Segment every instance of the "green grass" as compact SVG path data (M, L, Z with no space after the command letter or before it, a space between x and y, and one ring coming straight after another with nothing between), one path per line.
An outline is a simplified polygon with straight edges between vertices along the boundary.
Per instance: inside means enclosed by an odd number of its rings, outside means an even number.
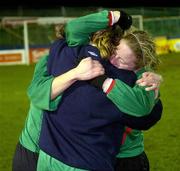
M15 148L16 143L18 142L18 138L21 131L23 127L25 119L27 114L29 102L26 94L26 90L29 83L31 79L34 67L33 66L27 67L29 66L0 66L0 171L10 171L11 169L11 164L12 158Z
M161 86L161 98L163 103L164 109L162 118L160 122L152 128L145 132L145 151L147 152L150 162L151 167L151 171L180 171L180 135L178 132L180 129L180 116L178 108L180 96L180 92L179 88L180 84L180 53L160 56L162 63L160 68L158 72L163 76L164 80ZM0 66L0 171L10 171L12 158L15 148L17 142L21 131L22 130L27 113L29 105L29 101L27 97L26 92L28 85L32 77L34 65L28 66L24 66Z
M180 94L180 52L175 54L164 55L160 57L162 62L161 66L158 72L163 76L164 80L160 88L161 92L161 97L164 107L163 111L163 115L159 123L149 130L145 132L145 149L147 152L150 162L152 171L180 171L180 136L179 132L180 128L180 117L179 110L180 102L179 104Z

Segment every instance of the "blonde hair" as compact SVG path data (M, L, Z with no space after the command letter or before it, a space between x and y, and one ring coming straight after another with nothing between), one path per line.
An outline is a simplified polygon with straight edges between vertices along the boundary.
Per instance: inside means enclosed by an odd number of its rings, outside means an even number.
M158 65L159 65L160 61L157 56L156 53L156 47L152 37L146 32L145 31L137 30L133 29L133 32L129 31L121 38L126 41L127 45L132 49L137 58L137 62L136 65L137 69L141 67L146 67L146 68L154 70L157 69Z
M110 58L113 53L117 45L118 47L120 40L121 39L124 32L123 31L118 25L115 25L115 26L104 29L96 32L91 35L90 40L91 44L92 44L98 48L100 52L101 57L105 59L106 59ZM65 24L57 24L55 28L56 37L59 39L65 38Z
M114 26L106 29L95 32L91 37L91 43L99 49L101 57L105 59L108 59L113 54L116 47L119 43L121 38L122 38L123 33L122 29L118 26Z

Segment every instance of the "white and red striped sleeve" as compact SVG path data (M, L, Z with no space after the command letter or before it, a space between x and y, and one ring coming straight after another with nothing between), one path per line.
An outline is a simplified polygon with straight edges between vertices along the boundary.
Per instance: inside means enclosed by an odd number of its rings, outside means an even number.
M107 94L112 90L115 84L115 80L111 78L107 78L104 82L102 86L103 92Z
M113 11L109 11L108 17L109 19L109 24L107 25L111 26L115 23Z

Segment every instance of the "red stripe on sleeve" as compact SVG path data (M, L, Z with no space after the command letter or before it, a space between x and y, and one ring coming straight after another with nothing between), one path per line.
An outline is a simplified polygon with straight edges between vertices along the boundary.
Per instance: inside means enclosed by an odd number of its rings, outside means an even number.
M122 140L121 143L122 146L125 142L126 138L127 135L125 131L123 134Z
M110 10L108 13L109 22L108 25L111 26L112 26L112 14Z
M125 142L127 135L131 133L132 132L132 128L127 127L125 130L125 133L124 131L121 144L122 146Z
M110 91L111 91L115 84L115 80L113 80L110 85L106 92L107 95Z

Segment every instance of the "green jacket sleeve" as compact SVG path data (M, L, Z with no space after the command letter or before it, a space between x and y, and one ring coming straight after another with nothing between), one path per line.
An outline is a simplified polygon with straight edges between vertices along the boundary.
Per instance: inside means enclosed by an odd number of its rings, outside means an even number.
M96 13L91 14L81 17L79 17L70 21L66 24L65 31L66 39L69 46L74 46L88 44L90 40L90 36L92 33L102 29L104 29L108 27L108 24L111 25L110 20L111 16L112 17L108 11L107 10L103 10L103 11Z
M136 85L132 88L120 80L116 79L115 78L115 83L112 89L111 90L107 95L107 96L121 111L126 113L132 116L140 117L146 115L148 115L151 111L155 104L155 94L153 90L151 91L146 91L145 88L138 85Z
M36 65L34 73L33 78L28 88L27 93L29 98L33 104L34 105L39 108L39 109L52 111L56 109L61 99L61 95L59 96L57 96L57 98L53 100L51 100L51 88L52 82L54 78L53 76L48 76L47 69L47 62L48 56L45 56L41 58Z

